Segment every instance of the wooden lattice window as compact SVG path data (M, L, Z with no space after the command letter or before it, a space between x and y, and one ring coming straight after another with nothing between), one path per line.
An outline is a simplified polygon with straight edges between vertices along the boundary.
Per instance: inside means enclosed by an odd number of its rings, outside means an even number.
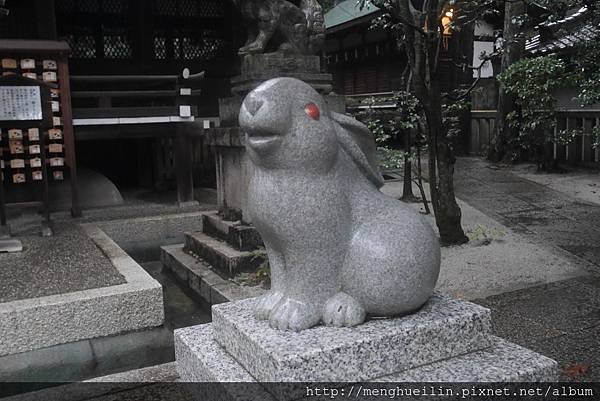
M228 37L228 33L224 31L223 20L225 13L225 2L218 0L154 0L155 19L154 46L154 58L160 60L166 59L183 60L210 60L222 54L230 49Z
M79 59L131 59L133 54L133 45L130 18L132 0L57 0L56 5L59 34L67 40L72 48L72 58Z

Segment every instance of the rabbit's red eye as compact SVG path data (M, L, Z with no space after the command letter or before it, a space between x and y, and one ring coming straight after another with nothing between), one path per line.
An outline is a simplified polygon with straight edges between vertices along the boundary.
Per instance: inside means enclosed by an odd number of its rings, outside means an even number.
M305 111L308 116L312 119L315 120L319 120L320 118L320 110L318 106L314 103L310 103L305 106Z

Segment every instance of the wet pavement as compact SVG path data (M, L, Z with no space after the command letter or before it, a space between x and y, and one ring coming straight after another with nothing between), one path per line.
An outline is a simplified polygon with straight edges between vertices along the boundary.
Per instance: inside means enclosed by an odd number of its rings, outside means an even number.
M455 183L457 197L533 241L559 249L589 272L588 276L547 284L498 295L474 301L492 309L494 322L494 329L497 335L557 360L561 368L561 379L569 381L600 381L600 205L586 202L532 181L516 176L507 168L488 163L478 158L459 158L455 171Z
M574 198L545 186L512 174L509 169L495 166L477 158L462 158L458 160L455 172L455 182L457 197L516 231L543 242L552 245L588 262L585 267L592 273L600 274L600 205Z

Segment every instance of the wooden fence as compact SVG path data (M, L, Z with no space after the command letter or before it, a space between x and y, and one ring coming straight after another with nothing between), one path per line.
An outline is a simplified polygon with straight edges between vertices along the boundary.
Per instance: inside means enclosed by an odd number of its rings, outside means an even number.
M476 155L484 155L488 152L495 127L496 110L471 110L471 129L469 145L469 153Z
M565 129L567 130L574 129L581 130L581 135L577 135L572 142L567 145L554 145L554 155L555 159L572 164L581 164L586 165L593 164L597 165L600 161L600 149L592 147L594 140L592 130L596 127L600 127L600 110L571 110L558 113L557 131Z
M594 140L593 133L593 129L600 126L600 110L565 110L557 113L557 120L556 131L576 129L582 131L567 145L554 145L554 156L558 161L573 164L598 166L600 162L600 149L593 147ZM496 122L495 117L495 110L473 110L471 113L471 131L469 153L476 155L485 155L489 149Z

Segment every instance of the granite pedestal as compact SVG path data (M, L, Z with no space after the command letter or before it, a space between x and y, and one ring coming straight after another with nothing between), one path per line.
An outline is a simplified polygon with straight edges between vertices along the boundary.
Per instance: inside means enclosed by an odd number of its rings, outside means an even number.
M554 381L557 376L557 365L555 361L493 336L491 332L491 315L489 309L464 301L456 300L440 294L436 294L418 313L391 319L373 319L362 325L351 328L318 327L300 332L284 332L271 329L266 321L257 321L252 316L253 299L213 306L213 323L175 331L175 347L178 371L183 381L200 382L272 383L287 382L327 382L331 383L376 382L474 382ZM304 396L281 386L265 386L275 399L295 399ZM236 387L232 386L231 398L236 400Z

